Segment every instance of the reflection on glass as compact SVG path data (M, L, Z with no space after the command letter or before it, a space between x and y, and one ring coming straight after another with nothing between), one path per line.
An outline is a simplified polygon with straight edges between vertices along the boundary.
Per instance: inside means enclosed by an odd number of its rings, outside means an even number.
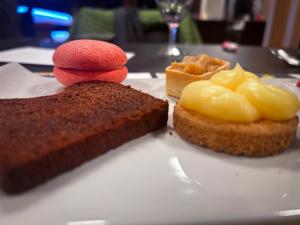
M177 36L177 31L179 27L180 23L186 14L188 10L188 8L191 4L193 0L156 0L157 4L158 7L160 11L164 21L166 22L169 28L169 43L168 47L166 51L166 55L171 56L178 56L182 54L182 51L176 46Z

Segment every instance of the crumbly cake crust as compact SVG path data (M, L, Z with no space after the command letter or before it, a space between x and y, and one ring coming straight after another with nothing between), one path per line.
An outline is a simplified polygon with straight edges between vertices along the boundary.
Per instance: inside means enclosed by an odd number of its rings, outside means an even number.
M78 83L67 88L61 93L56 95L25 99L0 99L0 186L6 192L12 194L22 192L64 172L70 170L95 157L128 141L165 126L167 121L168 113L168 102L158 99L129 87L115 83L95 81L97 82Z
M178 102L174 109L173 119L174 127L178 134L187 140L195 144L207 147L217 152L223 152L235 155L256 156L267 156L277 154L287 149L295 138L298 121L298 117L285 121L280 121L262 120L257 122L247 123L230 122L226 121L212 119L189 110L184 109Z

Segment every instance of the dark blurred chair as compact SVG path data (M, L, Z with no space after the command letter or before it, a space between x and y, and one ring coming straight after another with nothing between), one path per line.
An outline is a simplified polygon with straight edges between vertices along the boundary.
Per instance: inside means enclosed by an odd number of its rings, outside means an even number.
M19 20L18 14L16 13L17 1L15 0L1 0L0 3L0 38L16 38L21 37L20 21Z
M163 42L168 42L169 35L167 26L164 22L158 10L140 10L138 16L139 16L139 20L141 24L144 36L144 42L158 42L156 43Z
M262 45L263 37L265 29L265 22L251 21L247 21L249 22L246 22L245 28L242 32L241 39L240 43L244 45Z
M225 21L205 20L197 21L197 25L202 37L204 43L219 43L223 42L226 38L226 30L227 22Z

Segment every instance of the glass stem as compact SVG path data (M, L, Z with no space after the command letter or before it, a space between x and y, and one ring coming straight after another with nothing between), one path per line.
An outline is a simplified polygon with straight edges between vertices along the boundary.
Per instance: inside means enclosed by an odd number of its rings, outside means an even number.
M169 46L172 47L176 46L177 37L177 33L179 25L178 23L170 23L168 24L169 28Z

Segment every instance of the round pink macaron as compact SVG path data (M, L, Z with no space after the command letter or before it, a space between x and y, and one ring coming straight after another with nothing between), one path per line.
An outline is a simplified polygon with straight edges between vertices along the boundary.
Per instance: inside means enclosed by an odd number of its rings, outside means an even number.
M107 71L87 71L72 69L66 69L55 67L54 68L54 74L57 80L64 85L67 86L80 82L98 80L105 81L109 81L113 82L120 83L126 78L128 71L126 67L121 67L123 68Z
M76 40L68 42L59 46L56 50L52 58L53 62L56 67L73 69L86 70L110 70L122 68L127 62L127 58L125 53L122 49L115 45L110 43L96 40Z
M79 82L95 80L110 81L120 83L126 78L128 71L125 66L127 59L125 52L120 48L113 44L101 41L93 40L74 40L66 43L58 47L53 55L54 69L54 74L59 82L67 86Z

